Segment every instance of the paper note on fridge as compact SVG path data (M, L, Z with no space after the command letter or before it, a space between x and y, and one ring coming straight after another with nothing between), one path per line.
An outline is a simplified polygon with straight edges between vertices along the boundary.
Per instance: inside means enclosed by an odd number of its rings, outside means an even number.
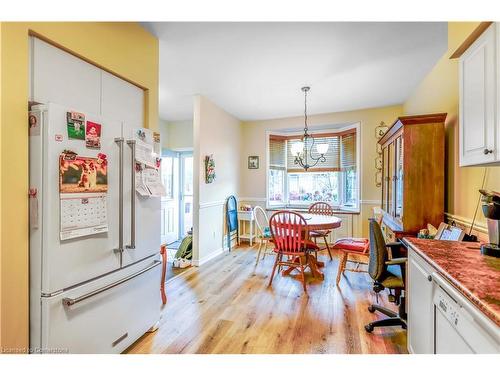
M157 169L146 168L143 173L144 182L151 194L151 196L166 196L166 190L161 180L159 172Z
M151 195L148 189L144 183L142 171L137 171L135 177L136 191L142 196L151 196Z
M146 166L154 167L155 165L156 159L153 155L153 146L139 140L136 140L136 161L148 165Z
M157 158L161 158L161 153L160 138L158 133L153 133L151 130L142 128L135 129L134 138L136 142L136 161L145 164L150 167L157 168Z
M136 173L136 190L140 195L145 196L166 196L166 190L161 180L159 172L157 169L150 168L146 168L141 171Z

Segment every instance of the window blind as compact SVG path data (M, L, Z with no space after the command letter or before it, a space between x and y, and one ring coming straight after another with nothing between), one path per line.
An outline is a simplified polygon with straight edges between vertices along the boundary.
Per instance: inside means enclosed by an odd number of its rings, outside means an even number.
M320 162L308 170L308 172L312 172L339 171L341 167L340 162L340 136L329 136L320 136L314 137L314 145L311 154L315 159L321 155L316 152L316 145L328 143L329 147L327 153L325 154L326 162ZM287 142L287 168L288 172L304 172L304 169L299 165L295 163L295 158L291 152L293 145L294 144L301 141L300 139L289 139ZM307 142L306 146L309 157L309 152L313 143L312 139ZM309 159L308 163L313 165L314 161Z
M326 162L320 162L308 170L308 172L332 172L356 169L357 164L356 149L356 129L350 130L338 133L326 133L314 135L314 143L311 154L315 158L320 156L316 150L316 145L321 144L328 144L328 152L325 154ZM293 173L300 172L305 172L301 166L295 163L295 158L291 152L294 144L301 141L301 136L271 135L269 141L270 167L274 169L285 169L289 172ZM313 141L309 139L306 146L309 153L310 152ZM314 163L314 160L309 160L310 165Z
M286 149L286 139L283 137L276 137L270 136L269 145L269 155L270 159L269 164L270 167L276 169L286 169L286 155L285 157Z
M356 131L341 135L341 157L340 155L341 163L341 170L349 170L356 169Z

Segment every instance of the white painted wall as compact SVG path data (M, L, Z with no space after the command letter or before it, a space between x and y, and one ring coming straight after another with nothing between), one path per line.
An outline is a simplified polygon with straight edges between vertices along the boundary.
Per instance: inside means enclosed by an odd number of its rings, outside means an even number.
M230 195L237 195L239 190L241 154L241 121L227 113L203 96L197 95L194 99L193 134L194 158L194 204L193 227L193 265L199 265L203 263L222 252L224 244L224 207L225 199ZM216 171L216 180L210 184L205 183L204 159L206 155L214 155Z
M160 120L159 124L161 135L162 147L170 150L177 151L191 151L193 148L193 120L170 122Z

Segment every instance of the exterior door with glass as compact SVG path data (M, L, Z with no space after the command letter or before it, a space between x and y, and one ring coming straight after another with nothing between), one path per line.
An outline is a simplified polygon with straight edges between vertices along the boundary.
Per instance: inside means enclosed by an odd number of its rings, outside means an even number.
M180 213L179 217L180 227L179 234L182 239L192 228L193 222L193 157L191 152L182 152L180 155L180 163L181 167L180 174Z
M166 196L161 199L161 239L163 244L168 244L177 241L179 238L179 184L178 178L179 174L179 154L174 152L167 151L163 154L161 167L163 183L166 189Z

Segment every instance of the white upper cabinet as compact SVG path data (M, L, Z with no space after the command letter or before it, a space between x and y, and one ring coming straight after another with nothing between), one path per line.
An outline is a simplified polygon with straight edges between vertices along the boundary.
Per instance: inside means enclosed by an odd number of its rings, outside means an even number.
M500 71L496 68L497 52L497 29L496 24L492 24L460 57L459 64L460 101L459 126L460 151L459 160L460 166L468 166L495 163L500 161L500 152L498 139L499 127L496 117L499 108L496 100L497 84L496 78Z
M94 66L72 55L37 38L32 38L32 49L30 59L32 73L30 79L30 100L40 103L46 103L51 102L98 114L100 113L101 99L101 70Z
M31 49L29 60L31 71L29 82L30 101L46 104L50 102L70 108L77 108L82 111L91 113L100 114L105 118L114 121L132 124L136 127L144 127L144 91L138 87L74 56L35 37L30 37Z
M144 127L144 91L140 88L113 75L103 71L102 74L102 115L107 118L119 120L128 123L133 124L137 127Z

